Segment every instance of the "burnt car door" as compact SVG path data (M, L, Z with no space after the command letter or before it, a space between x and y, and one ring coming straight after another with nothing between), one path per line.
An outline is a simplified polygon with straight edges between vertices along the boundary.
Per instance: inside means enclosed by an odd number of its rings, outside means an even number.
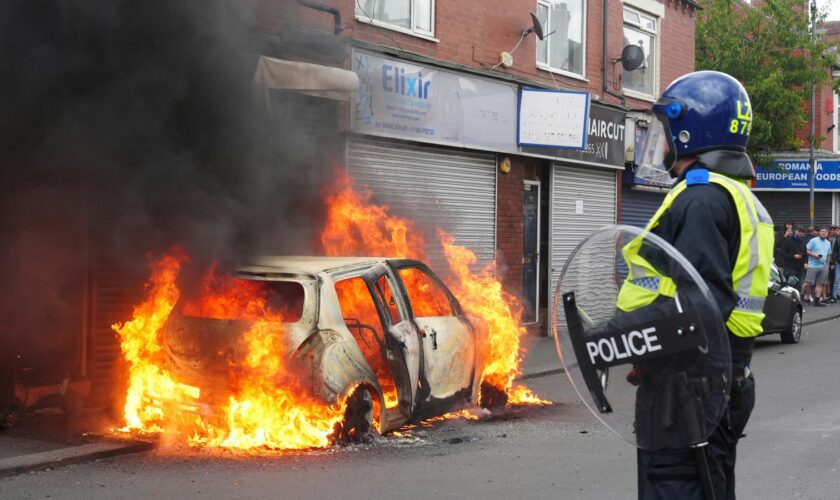
M428 392L423 399L446 399L471 386L475 364L475 343L473 334L461 311L460 306L452 294L440 280L425 266L415 261L402 261L393 263L408 301L409 311L421 338L423 378L428 385Z
M407 418L412 413L415 404L420 373L421 346L416 331L410 320L408 308L394 285L394 278L384 264L376 264L362 276L367 285L378 310L383 327L387 334L385 340L386 355L397 386L400 410Z

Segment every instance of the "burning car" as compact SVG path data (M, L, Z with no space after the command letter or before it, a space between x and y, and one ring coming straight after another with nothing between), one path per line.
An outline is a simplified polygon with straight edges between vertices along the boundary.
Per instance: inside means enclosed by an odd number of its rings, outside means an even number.
M177 401L179 411L198 414L203 419L219 418L221 408L228 404L247 366L257 367L272 362L284 364L285 370L272 369L263 382L292 389L325 406L346 400L346 409L336 428L340 437L362 441L373 428L384 434L412 421L437 415L469 402L478 404L487 328L483 321L466 315L454 295L428 267L418 260L357 257L260 257L237 269L232 278L233 285L259 298L264 311L255 316L249 307L181 297L160 330L165 370L181 384L195 389ZM254 347L253 337L260 323L278 334L263 344L263 351L273 351L274 356L266 356Z

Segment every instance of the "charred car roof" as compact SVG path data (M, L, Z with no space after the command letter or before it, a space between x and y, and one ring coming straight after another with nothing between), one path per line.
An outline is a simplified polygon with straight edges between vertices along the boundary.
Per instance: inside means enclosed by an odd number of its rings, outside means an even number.
M251 259L237 269L241 273L250 275L257 274L276 274L299 275L304 274L312 277L322 272L333 272L342 269L374 264L392 259L385 257L334 257L312 256L259 256Z

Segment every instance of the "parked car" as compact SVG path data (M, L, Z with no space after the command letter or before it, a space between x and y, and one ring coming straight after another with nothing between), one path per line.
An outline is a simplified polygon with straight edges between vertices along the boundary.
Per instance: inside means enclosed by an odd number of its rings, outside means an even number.
M768 295L765 302L764 309L765 317L762 323L764 331L762 335L775 334L780 334L782 343L797 344L801 340L803 308L799 291L794 287L798 285L798 280L794 277L788 279L784 278L774 263L771 267L770 280L768 287Z
M238 269L234 278L266 287L267 301L284 309L286 327L281 354L298 378L295 386L308 391L310 396L327 404L334 404L339 397L349 397L344 432L351 437L365 435L372 425L382 434L398 428L407 422L442 414L469 401L477 404L487 326L479 319L466 316L454 295L427 266L416 260L378 258L288 257L262 257ZM243 357L242 337L250 322L229 318L219 319L192 311L188 314L177 304L162 330L169 371L183 383L200 387L201 400L194 403L207 416L225 402L231 370Z

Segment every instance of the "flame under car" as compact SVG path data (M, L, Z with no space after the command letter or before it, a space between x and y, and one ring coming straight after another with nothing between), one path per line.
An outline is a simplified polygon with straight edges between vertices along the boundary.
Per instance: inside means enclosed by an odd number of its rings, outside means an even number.
M238 269L234 278L261 286L268 305L283 311L283 327L277 354L288 369L272 383L290 387L330 406L347 397L347 408L340 432L342 438L361 440L373 428L384 434L412 421L438 415L469 402L479 404L479 391L487 332L483 321L464 314L457 299L434 273L420 261L406 259L314 257L261 257ZM193 401L178 401L180 410L213 418L232 388L246 351L243 337L253 322L185 307L180 301L160 331L166 351L166 367L179 382L199 389Z

